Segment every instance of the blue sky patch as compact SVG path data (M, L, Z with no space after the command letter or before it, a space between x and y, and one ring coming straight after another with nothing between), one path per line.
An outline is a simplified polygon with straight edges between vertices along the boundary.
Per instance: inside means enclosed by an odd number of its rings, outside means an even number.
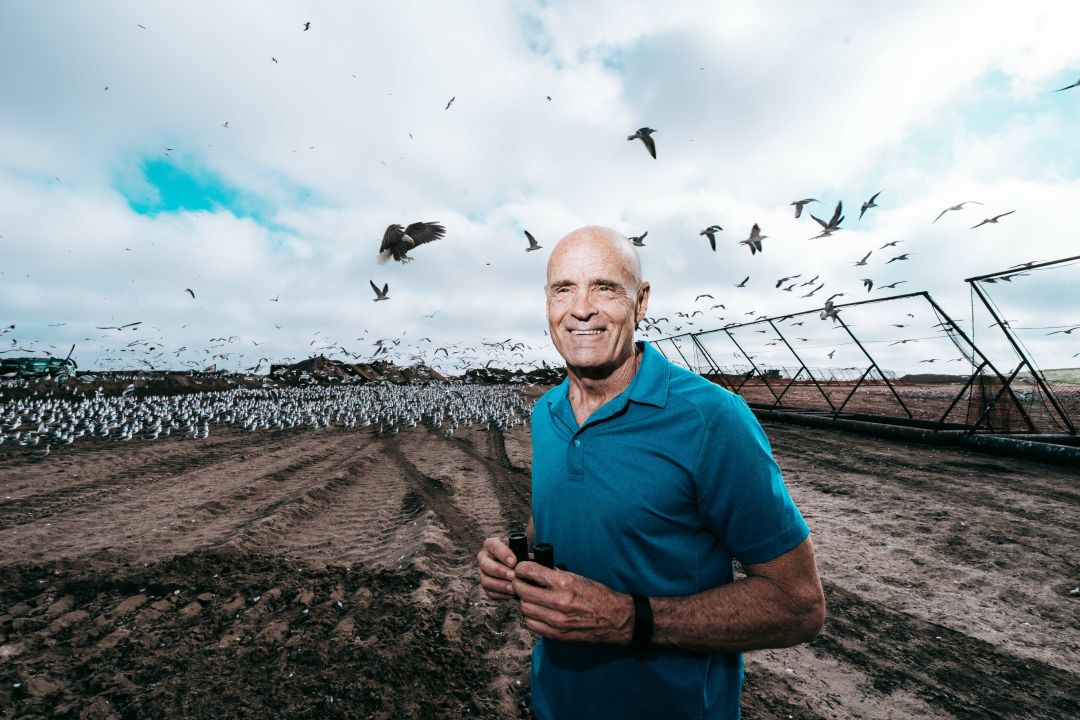
M265 225L273 210L266 202L229 185L218 174L205 170L193 170L179 166L170 159L146 159L138 165L136 178L118 183L118 189L136 213L153 217L164 212L197 211L227 211L239 217L249 217Z

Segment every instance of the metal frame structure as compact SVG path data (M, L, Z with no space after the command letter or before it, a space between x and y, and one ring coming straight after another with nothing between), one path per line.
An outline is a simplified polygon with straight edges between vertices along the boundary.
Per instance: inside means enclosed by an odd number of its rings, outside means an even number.
M974 366L976 358L980 361L939 418L928 422L917 419L878 362L847 323L838 315L834 318L869 363L842 402L836 405L800 356L776 322L821 313L821 308L782 315L759 318L749 322L732 324L716 329L676 334L648 340L668 358L665 345L672 347L686 366L696 372L702 372L683 352L680 342L689 338L708 366L710 378L738 394L754 376L759 377L774 399L771 405L753 404L772 410L782 408L805 411L813 409L783 404L784 395L804 372L830 409L825 413L835 419L843 416L845 407L871 374L875 372L902 408L904 416L896 419L909 424L926 425L935 431L960 427L970 431L979 430L990 417L990 412L1002 398L1007 396L1017 409L1029 432L1037 432L1036 426L1011 387L1019 368L1006 377L957 324L926 291L921 291L834 305L835 310L912 298L922 298L929 304L935 314L944 320L938 325L947 328L948 335ZM797 363L798 369L778 394L768 380L768 374L762 371L732 334L731 330L758 325L766 323L778 336ZM974 423L949 423L948 418L972 386L974 382L988 368L1003 384L988 407L984 408ZM723 333L750 365L751 369L737 384L725 373L699 338L713 333ZM959 337L970 351L961 348L954 338Z
M1077 435L1077 429L1039 368L1035 364L1018 339L1009 324L999 314L981 286L981 282L998 278L1002 276L1063 264L1069 262L1080 260L1080 255L1052 261L1023 265L1005 270L964 279L974 293L980 300L1003 333L1021 361L1009 376L1010 384L1023 367L1027 367L1032 377L1051 404L1070 434ZM1005 387L995 395L985 413L989 413L1000 397Z

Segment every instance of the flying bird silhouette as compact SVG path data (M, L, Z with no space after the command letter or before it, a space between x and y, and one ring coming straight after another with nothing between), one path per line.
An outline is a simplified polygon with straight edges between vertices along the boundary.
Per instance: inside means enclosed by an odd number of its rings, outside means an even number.
M889 264L894 261L900 261L907 260L909 256L909 253L905 253L894 257L888 260L885 264Z
M195 299L195 294L190 288L186 288L185 291L186 292L190 294L193 300Z
M1080 80L1077 81L1067 86L1058 89L1053 92L1058 92L1070 89L1074 87L1080 86Z
M823 227L823 232L811 239L815 239L829 236L834 232L840 229L839 225L845 219L842 215L842 201L839 201L830 220L828 223L813 215L810 216Z
M868 278L861 278L862 281L868 292L872 291L873 284L873 280Z
M1013 210L984 220L975 226L969 229L974 229L988 223L998 223L999 219L1015 212L1015 210Z
M645 247L644 239L648 234L648 230L642 234L638 236L632 236L628 239L633 243L634 246L641 247Z
M761 234L759 225L756 222L752 227L751 234L747 239L740 241L740 244L746 244L749 248L752 254L752 255L758 252L763 252L762 244L762 240L768 237Z
M795 206L795 218L799 218L801 215L804 206L809 203L819 202L817 199L810 198L792 202L790 205Z
M976 201L965 201L956 205L948 207L942 211L935 219L932 223L936 223L946 212L953 211L958 211L963 209L964 205L969 204L976 204L983 205L983 203Z
M746 284L750 278L749 274L738 284L735 285L735 287L740 288L742 288L746 286Z
M448 110L457 97L453 96L448 102L445 107L444 110Z
M540 246L532 235L526 230L523 231L529 243L529 247L526 248L526 252L537 250L543 246Z
M699 235L707 236L712 249L715 253L716 247L716 243L715 236L716 232L722 231L724 229L720 226L715 224L709 226L700 232Z
M369 278L369 284L377 296L372 301L379 302L377 301L389 300L388 293L388 283L385 283L381 291Z
M628 142L634 139L640 139L644 144L650 155L655 159L656 157L656 152L655 143L651 135L658 131L647 127L642 127L633 134L627 137Z
M880 195L881 191L879 191L872 196L869 200L863 203L861 207L859 219L861 219L864 213L869 209L874 207L878 207L875 202L876 198Z
M860 260L854 263L855 266L863 266L867 265L867 260L873 251L870 251Z
M380 264L386 263L391 257L395 260L404 263L410 262L413 258L407 255L407 251L418 245L424 244L442 238L445 234L445 228L435 220L430 222L415 222L403 229L401 225L393 224L388 226L384 234L378 257Z
M775 287L778 288L785 282L796 278L801 277L801 273L791 276L786 276L779 279L776 283Z
M304 24L303 31L307 31L310 29L311 23L309 22L305 22Z

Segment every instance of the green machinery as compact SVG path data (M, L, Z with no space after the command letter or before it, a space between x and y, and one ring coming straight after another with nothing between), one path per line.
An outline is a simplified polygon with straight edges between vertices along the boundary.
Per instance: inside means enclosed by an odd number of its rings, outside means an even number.
M36 357L6 358L0 359L0 376L17 375L21 377L43 377L48 376L53 377L61 375L74 375L78 365L71 358L75 346L73 345L66 358L49 357L43 358Z

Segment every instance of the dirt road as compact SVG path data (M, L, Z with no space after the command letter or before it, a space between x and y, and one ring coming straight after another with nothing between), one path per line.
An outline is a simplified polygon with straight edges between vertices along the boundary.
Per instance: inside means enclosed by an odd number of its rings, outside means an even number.
M17 452L0 455L0 717L526 717L531 639L511 607L489 602L479 590L472 564L482 538L522 526L529 509L529 430L461 430L451 439L423 426L378 439L366 430L216 431L206 440L82 441L36 463ZM1058 467L781 425L768 425L768 430L791 491L811 526L830 609L825 632L807 647L748 653L745 718L1059 718L1080 716L1080 597L1069 592L1080 584L1080 473Z

